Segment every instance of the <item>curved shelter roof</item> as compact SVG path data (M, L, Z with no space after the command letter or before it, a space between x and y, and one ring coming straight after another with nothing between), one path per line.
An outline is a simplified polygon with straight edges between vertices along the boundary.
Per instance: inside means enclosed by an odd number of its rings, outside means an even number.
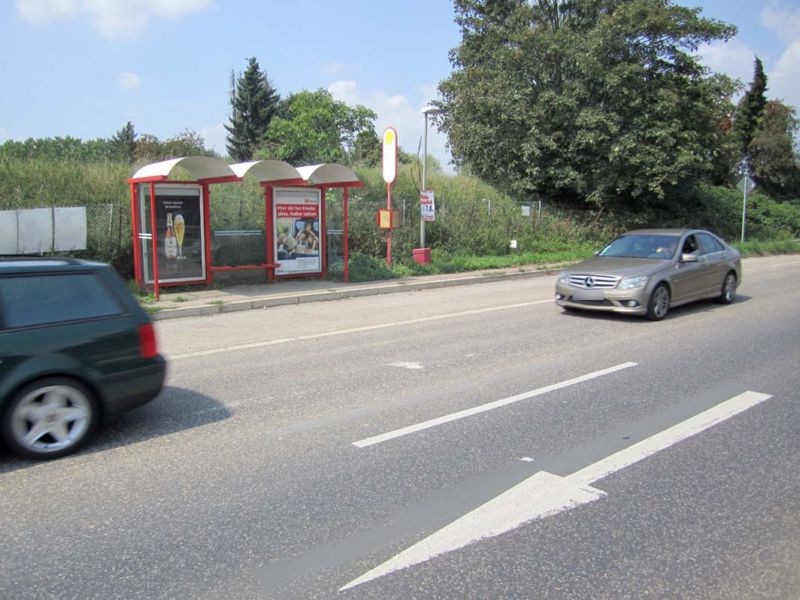
M245 175L252 175L261 183L275 182L316 186L341 187L358 187L363 185L354 172L347 167L334 163L313 165L296 168L286 162L277 160L258 160L230 165L219 159L202 156L192 156L156 162L140 168L129 181L155 181L166 180L175 168L180 167L186 170L198 181L234 181L243 179Z
M361 182L352 170L342 165L333 163L315 165L299 167L297 170L303 179L310 185L345 186L361 186Z
M236 174L228 164L219 159L202 156L191 156L152 163L141 168L130 179L134 181L142 180L166 179L176 167L181 167L188 171L198 181L202 180L232 178L236 177Z
M298 170L286 162L277 160L260 160L231 165L231 168L240 179L249 174L253 176L260 182L265 183L273 181L301 180L303 179Z

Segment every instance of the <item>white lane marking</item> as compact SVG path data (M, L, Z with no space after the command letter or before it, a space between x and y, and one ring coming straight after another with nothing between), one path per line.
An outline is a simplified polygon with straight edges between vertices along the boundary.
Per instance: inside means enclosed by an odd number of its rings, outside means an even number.
M606 493L588 485L726 420L770 398L770 395L749 391L741 394L576 472L566 477L561 477L542 470L500 495L441 529L392 558L342 587L342 591L485 539L498 536L535 519L541 519L604 497Z
M609 368L597 371L534 390L440 417L378 435L353 442L354 447L364 448L447 423L472 416L545 394L623 370L638 365L633 362L627 362Z
M360 327L337 330L287 338L255 342L175 355L166 355L169 359L174 360L212 355L241 350L265 347L293 342L318 339L322 338L377 330L395 327L411 325L495 312L528 307L541 304L552 304L554 300L548 299L472 310L420 318L385 323Z
M397 362L395 363L389 363L388 366L406 369L411 370L423 370L424 366L420 363L416 362Z
M587 485L646 458L660 451L714 426L770 398L770 395L748 391L715 406L667 429L588 466L569 476L577 485Z

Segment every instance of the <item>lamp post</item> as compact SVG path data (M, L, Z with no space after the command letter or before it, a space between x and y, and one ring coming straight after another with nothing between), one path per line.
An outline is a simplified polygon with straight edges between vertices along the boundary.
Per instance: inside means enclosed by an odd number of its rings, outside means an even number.
M437 114L441 111L436 107L431 105L427 105L422 110L425 120L423 150L422 175L421 182L422 191L426 191L426 172L427 160L428 116ZM420 248L425 248L425 222L420 215Z

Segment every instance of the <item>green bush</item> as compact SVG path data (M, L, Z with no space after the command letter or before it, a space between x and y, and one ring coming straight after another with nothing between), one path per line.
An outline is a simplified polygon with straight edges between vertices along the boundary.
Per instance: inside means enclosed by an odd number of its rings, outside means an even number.
M350 255L349 266L349 280L353 282L371 281L378 280L391 279L396 276L387 266L385 260L359 253L354 253Z

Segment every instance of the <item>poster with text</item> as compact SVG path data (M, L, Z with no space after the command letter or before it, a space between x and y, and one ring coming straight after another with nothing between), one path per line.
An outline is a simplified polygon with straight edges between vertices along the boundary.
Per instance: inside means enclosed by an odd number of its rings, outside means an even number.
M276 275L317 274L322 273L321 251L322 245L320 215L321 196L319 190L311 189L276 189L274 194L275 254L276 262L279 266L275 271Z
M435 198L433 190L424 190L420 192L420 208L422 221L431 222L435 221Z
M156 254L158 262L160 283L205 280L205 246L201 194L200 187L191 185L166 185L162 184L155 186L156 239ZM142 195L141 218L144 232L150 233L150 213L149 186L143 185L145 191ZM142 247L145 269L145 281L151 284L153 280L152 259L152 243L149 239Z

